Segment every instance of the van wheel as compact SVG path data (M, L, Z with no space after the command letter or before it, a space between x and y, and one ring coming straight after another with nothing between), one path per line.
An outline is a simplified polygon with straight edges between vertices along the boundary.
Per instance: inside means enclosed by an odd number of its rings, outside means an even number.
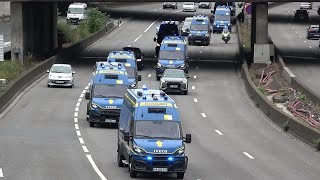
M160 80L160 76L159 76L156 77L158 82Z
M137 171L136 171L132 169L132 164L130 159L129 165L129 169L130 177L135 178L137 177Z
M94 127L94 123L93 122L89 122L89 126L92 127Z
M124 157L123 155L120 155L119 150L119 149L118 147L117 160L118 167L125 167L125 164L121 161L126 159Z
M177 173L177 179L183 179L184 177L184 173Z
M188 95L188 91L189 90L183 92L184 95Z

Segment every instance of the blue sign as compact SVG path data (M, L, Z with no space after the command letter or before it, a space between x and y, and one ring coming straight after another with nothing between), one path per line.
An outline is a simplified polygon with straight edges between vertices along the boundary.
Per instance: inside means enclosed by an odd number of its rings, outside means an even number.
M248 3L248 5L247 3L245 9L247 13L248 14L252 14L252 5Z

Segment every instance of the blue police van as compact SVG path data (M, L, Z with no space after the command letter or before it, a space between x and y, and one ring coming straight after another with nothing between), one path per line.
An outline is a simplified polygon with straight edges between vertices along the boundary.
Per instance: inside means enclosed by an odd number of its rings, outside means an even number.
M208 46L210 44L211 34L210 20L209 20L208 16L200 15L198 16L194 16L191 22L190 31L188 37L188 39L189 45L196 44L200 44Z
M138 70L137 61L135 57L134 52L130 51L114 51L110 52L107 58L108 63L109 62L113 62L124 63L125 67L127 71L128 76L131 89L137 87L138 83L138 81L141 81L141 75L138 75Z
M185 173L187 168L188 158L185 153L185 143L191 143L191 134L187 134L184 138L182 132L181 121L175 101L162 91L149 89L144 85L142 89L128 89L125 95L124 104L121 110L118 132L118 138L117 163L119 167L123 167L128 164L130 175L130 177L137 177L137 172L159 174L163 174L176 173L178 179L183 179Z
M231 19L230 8L226 6L218 6L216 10L214 15L213 26L213 32L222 32L225 27L227 27L231 33L231 26L232 28Z
M189 61L187 51L187 41L185 37L179 36L166 36L162 41L159 53L158 61L156 67L156 76L157 80L160 80L164 71L169 68L174 69L180 69L184 70L186 74L188 74L189 66Z
M87 103L87 120L89 123L90 127L92 127L96 124L110 124L117 125L119 120L120 112L123 102L124 95L126 91L129 87L129 82L127 73L123 63L114 63L100 62L100 66L97 66L90 84L90 89L85 93L85 98L90 101Z

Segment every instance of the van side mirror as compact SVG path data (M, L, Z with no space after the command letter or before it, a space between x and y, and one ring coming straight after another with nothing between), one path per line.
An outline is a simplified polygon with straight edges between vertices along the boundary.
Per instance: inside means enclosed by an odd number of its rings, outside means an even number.
M154 37L153 41L156 42L157 39Z
M46 72L49 73L51 71L47 70Z
M142 77L141 79L141 75L138 75L138 81L141 81Z
M88 90L85 94L85 99L87 99L87 100L91 99L91 92L89 91Z
M186 136L184 140L184 142L189 143L191 143L191 134L186 134Z
M124 141L128 141L132 138L131 137L128 131L123 131Z

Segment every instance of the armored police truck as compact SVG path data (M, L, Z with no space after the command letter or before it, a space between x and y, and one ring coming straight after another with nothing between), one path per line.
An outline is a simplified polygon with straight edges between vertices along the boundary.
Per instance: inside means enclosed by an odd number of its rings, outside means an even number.
M149 89L144 85L142 89L128 89L125 95L124 104L122 107L120 116L118 132L118 148L117 163L119 167L124 167L127 162L129 164L130 177L137 177L138 172L146 173L161 174L176 173L178 179L183 179L185 173L187 168L188 158L185 153L185 143L191 143L191 134L187 134L183 138L180 116L175 101L173 100L162 91Z
M130 51L113 51L108 55L107 60L109 62L113 62L124 63L126 69L128 74L129 82L131 88L133 88L137 87L138 83L138 81L141 81L141 75L138 75L138 70L137 61L135 57L134 52Z
M122 107L124 94L129 86L128 76L125 68L123 63L114 63L100 62L100 65L94 73L91 83L90 90L86 92L85 97L89 101L87 105L87 120L89 123L90 127L93 127L95 123L98 124L110 124L117 125L119 119L121 107Z
M190 31L188 37L188 39L189 45L196 44L201 44L207 46L210 44L211 34L210 21L208 17L209 16L200 15L198 16L194 16L192 21L191 22Z
M187 75L189 68L189 61L187 53L187 41L185 37L179 36L166 36L163 40L161 45L157 64L156 69L156 74L157 80L160 80L164 71L169 68L174 69L180 69L184 70Z

